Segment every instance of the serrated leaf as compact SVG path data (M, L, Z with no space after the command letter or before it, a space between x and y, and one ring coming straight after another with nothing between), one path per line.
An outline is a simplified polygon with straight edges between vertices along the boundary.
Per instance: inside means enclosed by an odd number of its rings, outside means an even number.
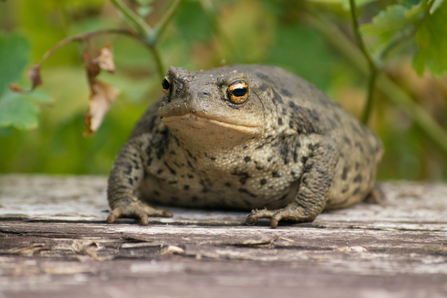
M414 33L419 22L424 16L426 7L425 2L409 7L399 4L387 6L385 10L381 11L378 15L374 17L371 23L360 26L360 30L363 35L367 36L376 35L375 42L370 44L370 49L373 53L379 50L383 51L385 49L389 50L389 45L399 39Z
M28 130L37 127L38 120L37 119L37 113L39 109L37 105L31 101L30 101L28 96L24 94L14 92L7 90L0 99L0 127L7 127L12 126L22 130Z
M423 5L423 3L420 3L420 4L412 6L412 7L408 9L405 13L406 18L410 21L408 22L414 23L422 19L425 15L425 13L426 5Z
M447 22L445 21L447 14L447 2L445 2L432 14L427 14L420 24L416 33L416 39L419 49L413 60L413 65L418 74L421 76L426 68L434 74L436 75L440 75L447 70Z
M372 23L367 24L360 26L361 33L364 35L369 35L382 34L386 32L394 31L398 31L408 24L409 20L407 18L405 14L408 9L402 5L394 5L388 6L385 10L380 12L377 16L373 18Z
M30 45L27 39L16 33L8 35L2 34L0 32L0 64L1 68L0 75L0 94L2 94L9 85L9 84L19 80L20 77L24 71L28 63L28 53L30 49Z

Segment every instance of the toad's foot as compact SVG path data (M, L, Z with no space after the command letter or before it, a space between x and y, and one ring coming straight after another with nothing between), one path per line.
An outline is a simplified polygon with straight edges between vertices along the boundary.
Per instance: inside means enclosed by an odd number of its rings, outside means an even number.
M284 208L276 210L269 210L265 209L261 210L254 210L247 216L246 223L248 225L252 225L256 224L257 220L261 218L271 218L270 224L271 228L277 228L279 220L288 220L304 222L313 221L317 217L313 215L311 216L307 215L305 211L302 207L291 204Z
M375 204L384 205L386 201L386 197L381 187L376 183L374 186L374 187L365 199L364 202L370 204Z
M107 223L113 223L116 219L121 217L124 218L135 218L139 220L142 225L148 225L149 221L149 216L154 217L173 217L172 213L162 210L156 209L142 202L137 201L135 202L131 202L125 206L119 206L113 209L110 213L107 219Z

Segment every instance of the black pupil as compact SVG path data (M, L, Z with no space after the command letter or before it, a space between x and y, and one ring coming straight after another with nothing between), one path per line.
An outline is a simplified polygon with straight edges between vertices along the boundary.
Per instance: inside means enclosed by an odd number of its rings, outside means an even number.
M237 97L239 97L244 96L247 92L247 88L243 87L242 87L232 90L232 94Z
M167 79L165 77L162 81L162 85L163 89L167 90L168 89L169 89L171 85Z

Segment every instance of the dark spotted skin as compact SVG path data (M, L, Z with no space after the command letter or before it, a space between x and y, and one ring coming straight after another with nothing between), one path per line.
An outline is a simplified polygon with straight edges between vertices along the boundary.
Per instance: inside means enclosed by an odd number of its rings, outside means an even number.
M376 170L383 151L380 140L356 119L308 82L277 67L253 65L239 65L202 72L190 72L182 68L171 68L167 74L172 83L171 89L142 116L117 158L109 178L108 198L112 211L107 222L112 222L119 217L134 217L140 219L143 225L148 223L148 216L171 216L170 213L152 208L147 203L203 208L254 209L247 217L247 224L254 224L260 218L271 218L271 226L275 228L280 220L311 221L325 209L344 208L362 200L373 190ZM243 81L249 86L248 99L241 104L233 104L227 90L230 83Z

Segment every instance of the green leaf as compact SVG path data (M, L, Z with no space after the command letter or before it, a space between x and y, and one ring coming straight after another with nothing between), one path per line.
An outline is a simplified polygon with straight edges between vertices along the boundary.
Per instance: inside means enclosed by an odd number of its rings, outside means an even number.
M416 33L416 39L419 49L413 60L413 65L418 74L421 76L426 68L435 75L440 75L447 70L447 24L446 20L447 14L447 2L443 2L436 10L433 14L426 14L419 27Z
M380 56L385 52L382 51L387 51L405 38L413 35L420 21L424 17L426 8L426 0L410 7L399 4L387 6L385 10L381 11L378 15L374 17L371 23L360 26L360 30L363 35L368 36L375 35L376 37L375 42L368 44L371 52L381 51Z
M37 127L37 118L38 106L30 100L28 96L23 94L14 92L7 90L4 94L0 99L0 127L5 127L12 126L22 130L28 130Z
M398 31L402 29L406 25L407 25L409 20L406 18L405 13L408 9L402 5L392 5L388 6L385 10L380 12L377 16L373 18L373 22L368 24L362 25L360 28L362 35L370 35L381 34L392 31Z
M0 74L0 96L9 85L9 84L19 80L26 67L28 64L28 53L30 49L30 45L28 41L23 37L16 33L8 35L0 33L0 65L1 69Z
M360 26L360 30L363 35L380 35L384 43L396 35L401 33L406 28L411 28L411 26L415 26L425 15L425 3L421 3L410 8L399 4L387 6L385 10L381 11L378 15L374 17L371 23Z

